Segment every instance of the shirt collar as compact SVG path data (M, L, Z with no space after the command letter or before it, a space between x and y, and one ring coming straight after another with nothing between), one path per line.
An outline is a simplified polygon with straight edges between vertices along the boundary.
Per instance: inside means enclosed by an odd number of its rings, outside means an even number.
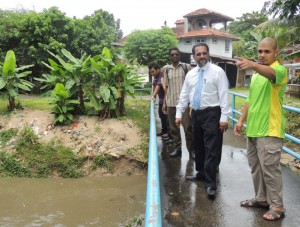
M199 65L197 65L198 71L200 71L200 69L203 69L203 71L206 71L207 67L208 69L209 62L207 62L203 67L199 67Z

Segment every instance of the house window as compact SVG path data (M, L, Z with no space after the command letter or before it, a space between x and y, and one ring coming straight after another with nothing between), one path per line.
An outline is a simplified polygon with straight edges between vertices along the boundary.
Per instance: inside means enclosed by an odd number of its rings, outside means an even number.
M230 41L229 40L225 40L225 52L228 53L230 49Z
M217 44L217 38L212 38L212 42L213 44Z
M199 43L205 43L206 41L206 39L204 38L197 38L196 40L196 44Z
M185 45L191 45L192 44L192 40L190 39L186 39L185 41Z

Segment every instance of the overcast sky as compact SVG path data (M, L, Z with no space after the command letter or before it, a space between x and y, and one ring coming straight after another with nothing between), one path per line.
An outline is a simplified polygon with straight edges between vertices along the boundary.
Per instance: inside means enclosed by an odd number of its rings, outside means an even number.
M158 29L164 25L164 21L166 21L168 27L175 27L175 21L183 18L183 16L193 11L204 8L218 12L231 17L235 19L245 13L250 13L253 11L260 11L264 4L264 0L146 0L65 0L0 0L0 7L2 10L11 9L25 9L34 10L40 13L43 9L47 9L52 6L56 6L69 17L83 18L84 16L93 14L95 10L103 9L114 15L115 20L120 18L121 22L121 29L123 30L124 36L136 29L142 30L151 29Z

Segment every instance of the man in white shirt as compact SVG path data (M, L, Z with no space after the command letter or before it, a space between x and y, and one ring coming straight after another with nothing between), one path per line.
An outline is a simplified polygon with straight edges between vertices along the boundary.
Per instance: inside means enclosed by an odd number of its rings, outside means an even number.
M178 127L181 123L182 114L185 111L189 103L192 110L192 120L195 157L195 165L197 173L195 176L186 176L187 180L204 180L207 193L210 198L215 198L217 186L216 183L216 178L217 170L221 160L223 138L223 134L228 128L228 118L231 113L229 97L228 80L226 74L222 68L209 62L209 47L204 43L194 45L192 50L193 56L198 66L188 72L181 91L179 101L176 107L176 123Z

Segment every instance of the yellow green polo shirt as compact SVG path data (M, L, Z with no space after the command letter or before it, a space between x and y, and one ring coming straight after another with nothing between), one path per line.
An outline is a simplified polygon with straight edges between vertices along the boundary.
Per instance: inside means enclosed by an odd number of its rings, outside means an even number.
M285 120L284 111L282 106L284 93L285 93L286 86L288 79L287 69L276 61L270 66L275 70L276 76L276 80L274 84L266 78L257 73L252 76L251 81L249 92L247 99L249 106L247 118L247 133L246 133L248 137L258 137L271 136L280 138L284 138L285 128Z

